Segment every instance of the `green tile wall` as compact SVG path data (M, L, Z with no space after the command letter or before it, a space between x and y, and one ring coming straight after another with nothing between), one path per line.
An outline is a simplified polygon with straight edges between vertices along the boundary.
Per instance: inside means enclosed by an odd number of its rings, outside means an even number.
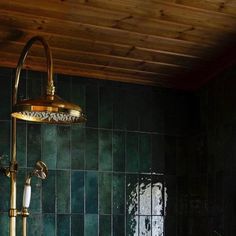
M88 117L88 123L79 125L53 125L18 122L17 127L17 151L20 169L18 177L18 208L21 208L22 190L26 173L30 171L37 160L41 159L46 162L49 168L48 180L43 181L32 178L32 198L28 229L29 235L72 236L114 236L153 235L157 236L170 233L164 228L164 221L172 222L165 213L166 208L171 210L174 214L170 217L175 218L174 206L177 199L168 195L168 199L173 199L172 207L167 208L166 203L167 199L165 194L175 194L167 186L177 180L176 163L177 154L182 155L182 149L176 146L185 135L191 131L191 116L188 112L192 98L189 94L172 90L155 88L111 82L99 81L68 76L56 75L56 82L58 94L64 98L81 105ZM10 112L11 90L12 78L14 73L12 69L0 68L0 154L6 156L3 162L7 164L10 153ZM43 78L46 74L36 72L24 71L20 83L19 97L35 97L41 93L44 83ZM0 174L0 236L8 235L8 220L7 213L9 206L9 180ZM21 220L19 217L17 221L19 236L21 229Z

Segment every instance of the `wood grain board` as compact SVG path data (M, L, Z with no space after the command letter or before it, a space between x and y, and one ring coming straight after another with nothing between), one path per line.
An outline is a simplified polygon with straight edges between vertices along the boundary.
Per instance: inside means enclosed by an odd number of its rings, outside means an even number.
M169 87L181 89L196 89L203 85L212 72L214 75L214 67L211 62L232 51L236 37L236 0L227 1L221 0L150 0L145 1L137 0L43 0L39 1L17 0L0 0L0 66L16 67L17 61L24 44L34 35L41 35L47 39L52 49L55 72L77 76L157 86ZM34 45L30 52L30 59L25 67L35 70L46 71L43 49L38 45ZM229 62L227 58L221 63L217 63L219 68L224 68Z

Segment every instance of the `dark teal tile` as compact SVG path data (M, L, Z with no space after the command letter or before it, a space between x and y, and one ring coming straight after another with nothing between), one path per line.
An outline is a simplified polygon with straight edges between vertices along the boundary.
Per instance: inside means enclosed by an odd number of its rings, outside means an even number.
M98 213L98 177L96 172L87 172L85 178L86 183L85 187L86 195L85 193L86 199L86 213Z
M63 99L67 101L71 101L71 76L58 74L57 77L56 83L57 87L57 94Z
M70 145L70 126L58 126L57 129L57 168L62 169L70 169L71 165Z
M123 89L119 88L113 88L114 92L113 99L113 128L116 129L120 129L124 130L126 127L126 123L125 106L125 92Z
M110 236L112 235L111 230L111 216L109 215L100 215L99 218L99 236Z
M42 160L45 162L49 169L56 169L57 157L57 126L55 125L49 124L51 125L44 124L43 123L41 133L42 131Z
M85 129L77 125L72 125L71 130L71 168L74 169L84 169L85 164L84 161L85 163L84 157L85 159Z
M139 217L134 215L127 215L126 220L126 236L138 236L139 234Z
M86 140L85 157L85 169L88 170L97 170L98 168L98 130L92 129L88 129L87 127L86 132Z
M47 179L45 179L42 183L42 209L43 213L54 213L55 211L55 205L56 193L55 189L56 185L56 171L54 171L50 170Z
M70 171L57 171L57 177L56 181L57 185L57 212L60 213L70 213Z
M39 124L28 124L28 128L27 143L27 163L28 167L34 167L36 162L39 160L41 160L41 125Z
M99 92L99 127L102 128L112 128L113 118L113 93L112 88L108 87L100 87Z
M128 174L126 177L126 211L127 215L138 215L139 213L139 208L138 210L139 204L138 198L139 192L139 176L135 174Z
M71 209L72 213L84 213L84 172L82 171L73 171L71 174Z
M26 167L27 165L27 157L26 153L27 137L26 132L27 134L27 126L25 122L18 122L17 125L17 160L20 167Z
M17 202L16 200L17 205L17 209L22 209L23 190L24 190L25 181L27 174L30 171L25 168L19 168L17 176ZM36 179L34 179L33 178L32 183L36 184L35 183ZM30 205L30 212L31 210L31 203ZM7 204L9 201L10 200L7 200ZM38 203L37 201L36 205ZM5 180L7 180L6 178ZM34 182L33 181L33 180L34 180ZM9 182L8 183L9 185Z
M152 135L152 172L157 173L163 174L165 171L165 145L164 136L160 135Z
M41 235L45 235L56 236L56 227L55 214L43 214L43 234Z
M113 171L119 171L124 172L125 170L125 132L113 131L113 143L112 147L113 155Z
M85 232L84 236L97 236L98 234L98 215L96 214L86 214L85 217L85 226L84 230Z
M70 235L71 229L71 216L69 215L64 214L60 214L58 215L57 216L57 236L61 236Z
M152 216L152 235L164 235L164 217L162 216Z
M139 214L142 215L151 215L152 194L151 177L151 175L140 175L139 180Z
M72 77L72 81L71 94L71 101L76 104L80 106L85 113L85 103L86 87L84 83L80 82L80 78L76 77Z
M133 133L129 132L126 135L126 171L129 172L138 172L139 170L139 159L138 150L139 138L137 133Z
M126 116L126 129L132 131L137 131L139 130L140 122L140 115L139 98L140 100L138 92L134 90L128 90L126 91L125 100L125 111L124 115Z
M28 216L27 228L28 236L41 236L43 231L42 216L41 214L31 214L29 218Z
M152 215L163 215L164 213L164 191L163 180L163 176L153 175L152 176Z
M72 214L71 217L71 236L84 236L84 215Z
M31 185L31 198L30 211L33 213L41 213L42 211L42 203L41 205L42 199L42 180L37 178L32 178Z
M1 213L0 221L0 225L1 233L3 236L5 236L9 235L9 220L8 213Z
M125 216L123 215L113 215L113 236L124 236L125 234Z
M176 174L176 137L169 136L165 136L165 174L174 175Z
M1 107L0 120L8 120L10 119L11 105L11 91L12 83L11 79L12 73L9 69L9 71L6 71L2 74L0 74L0 95Z
M111 212L111 196L112 178L112 174L110 173L99 173L99 213L102 214L110 214Z
M1 129L0 136L0 156L4 157L3 158L2 160L2 164L7 165L9 164L10 154L10 122L6 121L1 121L0 124L0 131Z
M123 174L115 174L114 172L113 177L113 214L125 214L125 175Z
M152 222L151 216L140 216L139 219L139 235L151 236L152 234ZM163 235L161 234L153 234L154 235Z
M86 123L86 126L89 127L98 127L98 89L97 85L88 85L86 88L86 114L88 119Z
M140 172L146 173L150 173L151 171L151 157L152 152L151 147L151 135L147 134L140 134L139 137L139 162Z
M99 170L104 171L111 171L112 169L112 132L110 131L101 131L100 129L99 134Z
M35 99L36 98L40 97L42 95L42 91L43 79L47 79L45 78L43 78L42 73L34 71L30 71L28 70L26 71L27 81L27 97ZM45 91L44 89L43 91Z
M0 173L0 183L1 181L0 190L1 191L0 198L0 212L7 212L9 209L9 202L10 196L9 179L5 176L1 174L3 173Z

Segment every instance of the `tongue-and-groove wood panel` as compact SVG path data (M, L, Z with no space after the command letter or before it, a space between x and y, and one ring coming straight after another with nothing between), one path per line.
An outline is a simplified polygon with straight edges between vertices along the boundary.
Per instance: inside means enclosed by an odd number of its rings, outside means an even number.
M236 29L236 0L228 2L210 0L206 1L200 0L189 1L181 0L171 1L151 0L147 1L135 0L43 0L39 2L23 0L0 0L0 66L6 66L15 67L20 53L26 41L35 35L42 35L48 40L52 50L56 72L95 78L135 83L188 89L199 87L205 79L204 74L210 62L216 58L235 41ZM43 50L38 46L34 46L30 53L32 61L28 60L27 67L32 69L45 70ZM191 76L197 73L202 72L202 78Z

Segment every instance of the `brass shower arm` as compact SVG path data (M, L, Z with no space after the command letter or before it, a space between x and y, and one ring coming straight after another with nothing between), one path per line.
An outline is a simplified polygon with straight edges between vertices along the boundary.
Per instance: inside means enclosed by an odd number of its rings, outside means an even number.
M55 91L54 83L53 78L53 69L52 54L49 46L47 42L43 37L39 36L34 36L36 37L31 38L24 47L19 59L16 70L15 82L13 90L13 98L12 102L13 106L17 103L17 98L18 88L21 70L22 70L24 63L30 49L35 42L38 41L42 44L44 48L47 61L47 71L48 77L47 86L47 90L46 95L54 95Z

